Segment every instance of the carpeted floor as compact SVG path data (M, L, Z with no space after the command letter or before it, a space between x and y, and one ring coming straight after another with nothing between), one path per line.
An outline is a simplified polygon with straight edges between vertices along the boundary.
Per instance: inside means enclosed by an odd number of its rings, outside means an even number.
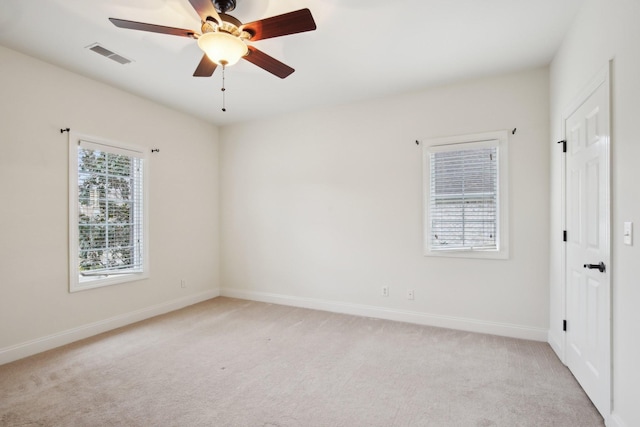
M440 426L537 426L603 426L603 420L579 386L547 344L283 306L223 298L218 298L0 367L0 426L319 426Z

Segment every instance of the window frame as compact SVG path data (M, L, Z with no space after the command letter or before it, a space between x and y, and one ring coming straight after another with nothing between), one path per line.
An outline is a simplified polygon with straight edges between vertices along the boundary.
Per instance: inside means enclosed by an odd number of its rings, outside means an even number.
M465 258L492 259L509 259L509 209L508 168L508 130L496 131L427 139L423 144L423 256ZM472 249L466 248L444 249L433 249L431 243L431 211L431 153L462 150L495 146L497 150L497 211L496 228L497 234L496 243L497 249Z
M70 131L69 136L69 293L146 279L150 276L149 261L149 162L148 149L137 145L95 137ZM79 272L79 195L78 186L79 178L78 149L82 141L92 146L101 147L108 153L129 155L142 159L142 216L142 250L141 271L129 272L124 272L120 274L111 274L104 277L94 277L81 280Z

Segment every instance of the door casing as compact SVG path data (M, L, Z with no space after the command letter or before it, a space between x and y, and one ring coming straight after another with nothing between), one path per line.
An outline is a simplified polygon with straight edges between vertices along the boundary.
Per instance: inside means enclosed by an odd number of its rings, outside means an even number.
M608 177L608 232L611 237L611 174L611 138L612 132L611 83L610 77L613 64L612 59L597 75L591 82L574 100L562 116L561 124L562 128L561 133L566 140L567 131L566 126L567 119L572 116L587 99L602 85L606 85L609 104L607 105L609 116L609 142L607 146L606 176ZM612 406L612 391L611 372L613 368L612 347L612 316L611 312L612 294L611 286L612 282L611 265L606 265L609 272L608 300L609 304L607 317L609 336L607 353L608 357L608 366L607 377L608 387L605 391L608 397L608 406L602 415L607 425ZM562 319L567 319L567 247L564 243L561 255L561 285L562 289L560 306L562 310ZM561 170L562 190L561 196L562 202L562 229L567 231L567 200L568 200L566 155L563 155ZM567 341L566 334L562 335L560 351L558 355L563 363L567 365ZM608 247L608 261L612 265L611 246L611 238L609 238Z

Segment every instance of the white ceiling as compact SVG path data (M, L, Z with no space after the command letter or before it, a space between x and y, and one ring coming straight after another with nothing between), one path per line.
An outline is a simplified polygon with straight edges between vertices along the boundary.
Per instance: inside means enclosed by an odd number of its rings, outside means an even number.
M283 81L245 60L226 70L226 112L222 112L221 75L219 68L210 78L197 78L192 75L202 55L194 39L117 28L107 20L112 17L200 31L200 18L186 0L0 0L0 44L78 73L221 125L289 111L341 104L415 90L459 80L547 65L558 47L567 28L584 0L239 0L236 10L229 13L245 23L303 8L310 8L318 30L255 42L256 47L297 70ZM121 65L85 48L95 42L135 62Z

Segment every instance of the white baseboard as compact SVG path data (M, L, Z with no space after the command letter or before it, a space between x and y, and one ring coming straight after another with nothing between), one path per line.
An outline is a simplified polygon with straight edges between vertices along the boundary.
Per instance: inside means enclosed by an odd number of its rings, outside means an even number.
M558 336L550 330L548 334L548 338L547 341L558 357L561 362L564 363L564 357L563 346Z
M226 288L221 288L221 296L292 306L382 319L475 332L546 342L549 334L547 329L508 324L447 316L435 315L427 313L409 311L341 302L251 291Z
M629 426L619 417L619 415L614 412L613 412L609 418L608 422L606 423L607 427L625 427Z
M127 325L159 315L166 313L216 297L220 295L219 290L212 290L170 301L103 320L91 323L19 344L4 348L0 348L0 365L64 345Z

